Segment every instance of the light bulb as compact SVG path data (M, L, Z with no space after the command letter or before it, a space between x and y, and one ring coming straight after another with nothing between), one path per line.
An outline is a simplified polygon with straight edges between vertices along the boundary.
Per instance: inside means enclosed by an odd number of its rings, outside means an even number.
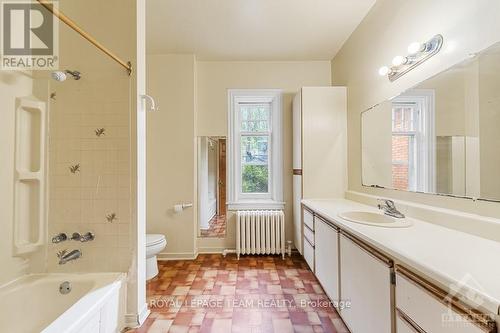
M422 51L423 47L422 48L422 43L418 42L414 42L409 45L407 50L410 55L413 55L417 53Z
M378 72L380 76L386 76L388 73L389 75L390 69L386 66L384 66L380 68Z
M392 63L395 66L399 66L406 63L407 62L407 58L402 56L397 56L393 58Z

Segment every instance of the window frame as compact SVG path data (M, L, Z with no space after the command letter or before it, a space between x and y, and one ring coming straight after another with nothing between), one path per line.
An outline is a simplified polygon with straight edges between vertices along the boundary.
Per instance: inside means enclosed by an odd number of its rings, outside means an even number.
M228 210L247 209L284 209L283 194L283 164L282 111L282 90L278 89L228 89L228 157L227 161L228 177ZM268 139L268 193L243 193L242 188L242 169L241 140L242 136L266 136L267 133ZM270 111L268 128L267 132L257 132L241 131L240 104L270 104Z

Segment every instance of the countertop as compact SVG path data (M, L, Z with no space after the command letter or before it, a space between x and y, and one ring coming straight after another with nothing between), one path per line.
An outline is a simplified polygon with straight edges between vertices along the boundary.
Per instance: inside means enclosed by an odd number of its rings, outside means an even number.
M304 205L349 232L393 258L396 262L400 262L411 268L422 275L442 285L444 290L455 290L454 286L458 287L457 297L472 305L477 305L484 310L496 315L500 314L500 243L473 235L416 219L411 218L413 225L407 228L390 228L366 225L350 222L339 217L339 213L350 211L363 211L380 212L376 208L345 199L312 199L301 201Z

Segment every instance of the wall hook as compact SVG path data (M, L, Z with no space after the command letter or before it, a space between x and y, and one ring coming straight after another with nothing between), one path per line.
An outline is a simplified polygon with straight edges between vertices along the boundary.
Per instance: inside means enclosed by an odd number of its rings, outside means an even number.
M155 102L154 98L149 95L146 94L140 95L141 98L146 104L148 100L150 102L150 106L149 111L159 111L159 107L157 107ZM146 106L145 104L144 106Z

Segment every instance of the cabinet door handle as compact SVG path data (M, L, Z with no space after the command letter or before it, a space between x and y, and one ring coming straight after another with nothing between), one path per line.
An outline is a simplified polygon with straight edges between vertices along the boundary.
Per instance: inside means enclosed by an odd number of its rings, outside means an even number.
M310 228L307 224L304 223L304 227L305 227L313 233L314 233L314 230Z
M383 255L371 247L355 237L345 231L341 229L340 231L341 235L345 237L348 241L349 240L356 245L365 252L381 262L390 268L393 267L393 261Z
M314 249L315 247L316 246L312 244L310 240L306 237L304 237L304 238L310 246Z
M425 331L416 323L408 316L402 311L398 308L396 309L398 317L413 331L416 333L428 333Z
M459 301L454 298L450 299L448 297L448 293L437 286L430 282L404 267L400 265L396 265L395 269L396 273L428 294L436 300L444 305L453 309L453 311L469 319L471 323L478 327L483 331L488 333L497 332L497 326L494 320L490 316Z
M339 227L332 222L326 219L320 215L319 214L315 214L315 218L319 219L320 221L324 223L328 226L338 231L339 229Z

